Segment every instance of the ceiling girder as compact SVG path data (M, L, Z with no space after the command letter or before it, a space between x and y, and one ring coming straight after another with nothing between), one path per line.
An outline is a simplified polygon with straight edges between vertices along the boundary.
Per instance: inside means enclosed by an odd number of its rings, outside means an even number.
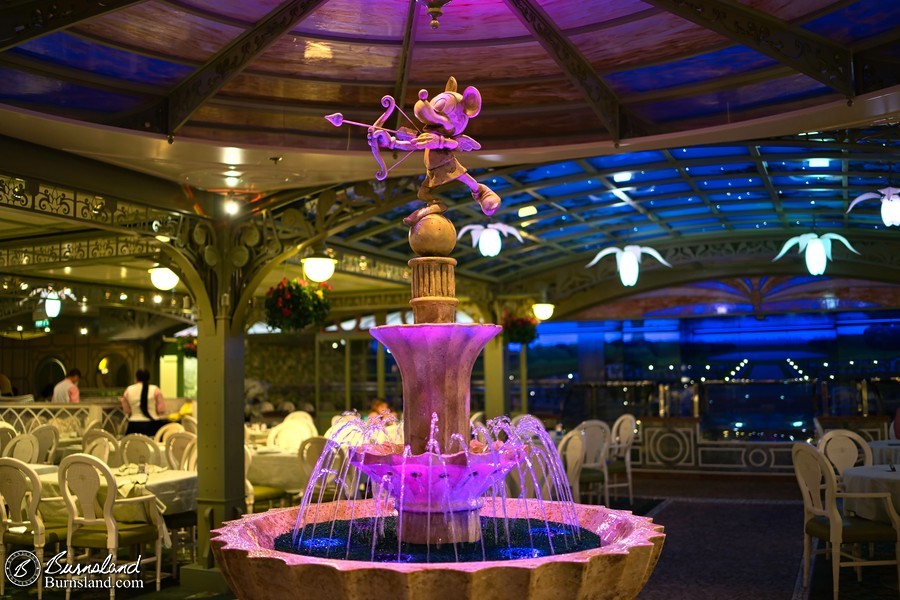
M62 29L80 21L143 2L143 0L71 0L64 2L57 0L30 0L23 2L5 2L0 11L0 51L16 46L34 38Z
M649 4L665 10L764 54L834 89L850 99L855 96L853 55L850 49L804 29L790 24L746 5L730 0L644 0Z
M514 13L564 72L585 98L590 107L609 131L613 141L617 144L623 137L634 137L647 134L646 127L621 106L614 92L599 76L593 67L577 48L563 33L535 0L504 0Z
M119 125L173 136L205 102L211 98L235 76L283 35L327 0L291 0L280 5L251 28L230 42L195 72L173 89L168 96L139 114L126 117Z

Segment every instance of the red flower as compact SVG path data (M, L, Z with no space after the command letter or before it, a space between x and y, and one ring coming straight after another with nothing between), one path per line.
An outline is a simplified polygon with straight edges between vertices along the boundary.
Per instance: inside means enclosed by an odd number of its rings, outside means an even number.
M291 316L292 312L289 308L283 308L282 311L282 315L286 317Z

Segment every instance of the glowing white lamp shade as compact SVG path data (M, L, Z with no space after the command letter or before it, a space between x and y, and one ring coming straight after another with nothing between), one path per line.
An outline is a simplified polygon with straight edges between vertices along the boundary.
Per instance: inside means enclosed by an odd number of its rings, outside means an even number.
M900 226L900 198L894 196L893 198L882 201L881 210L881 216L885 225L888 226Z
M55 318L60 314L61 308L61 300L57 292L51 290L44 298L44 308L48 318Z
M178 284L180 280L177 274L170 269L165 267L157 267L159 266L149 269L150 278L153 286L160 290L167 291L174 289Z
M594 265L602 258L610 254L615 254L618 272L623 285L627 287L632 287L637 283L640 271L640 263L642 254L648 254L664 265L671 268L671 266L654 248L636 245L627 245L622 249L611 246L600 251L586 267L588 268Z
M538 320L545 321L551 318L555 308L555 304L545 303L536 303L532 305L532 312Z
M807 233L790 239L785 243L780 252L772 261L776 261L786 254L791 247L798 245L799 253L805 253L805 261L808 272L815 276L824 274L828 260L832 259L831 249L833 240L838 240L854 253L859 254L846 239L838 234L828 233L820 236L815 233Z
M847 210L847 214L860 202L871 199L880 199L882 203L881 210L881 216L885 226L900 226L900 188L887 187L879 190L879 193L865 193L859 196L852 201Z
M638 256L632 253L624 252L617 255L617 266L620 279L623 285L627 287L632 287L637 283L639 272L639 267Z
M466 233L471 233L473 247L477 246L481 255L485 257L495 257L500 253L502 246L501 234L504 236L511 235L515 237L521 242L523 242L521 235L514 227L501 223L491 223L487 225L473 224L466 225L462 228L457 235L457 239L461 239Z
M336 266L336 260L326 256L311 256L301 260L305 277L314 282L325 282L333 276Z
M478 240L478 248L483 257L495 257L501 252L502 244L500 232L492 228L486 228L481 234Z
M815 238L808 242L805 254L805 261L808 272L812 275L820 275L824 273L827 261L825 249L821 239Z

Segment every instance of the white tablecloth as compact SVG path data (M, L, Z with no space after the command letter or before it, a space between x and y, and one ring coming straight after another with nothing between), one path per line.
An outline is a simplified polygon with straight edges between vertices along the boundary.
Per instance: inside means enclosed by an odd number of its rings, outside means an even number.
M197 488L197 473L193 471L167 470L150 474L121 475L114 469L119 494L123 497L136 496L152 492L165 506L162 514L173 514L196 510ZM120 505L115 508L116 519L123 522L141 522L150 520L143 505ZM64 502L60 501L41 502L41 513L46 521L65 522L67 518ZM40 476L43 497L61 496L58 473L47 473Z
M846 491L855 493L884 492L890 493L894 508L900 513L900 469L892 472L888 466L880 465L854 467L844 471L843 478ZM883 499L864 499L846 498L845 503L845 510L854 512L859 516L867 519L890 523Z
M28 465L37 475L54 474L58 473L58 465L37 464L29 463Z
M900 440L882 440L878 441L870 442L868 444L872 450L874 464L879 465L888 465L889 463L900 464Z
M307 477L302 473L297 453L264 447L259 450L251 451L252 459L248 473L248 478L252 484L270 486L298 492L306 488Z

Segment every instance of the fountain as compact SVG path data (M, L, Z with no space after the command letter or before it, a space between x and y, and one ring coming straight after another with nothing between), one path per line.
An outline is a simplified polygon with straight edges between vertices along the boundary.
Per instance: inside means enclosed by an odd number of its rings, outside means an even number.
M414 324L375 327L369 332L390 350L399 365L403 387L403 422L397 424L388 415L363 420L350 414L334 430L311 476L300 506L250 515L223 525L211 541L216 560L233 591L242 599L313 596L319 599L394 598L631 598L636 596L654 568L663 544L662 527L628 512L574 503L554 443L537 419L527 416L515 427L504 417L472 426L469 420L471 371L480 352L502 329L494 324L456 324L455 260L451 257L457 231L443 213L447 208L429 193L432 186L442 183L431 168L419 196L429 204L408 217L410 245L418 256L410 262ZM442 133L459 136L480 97L472 87L459 95L452 77L438 106L467 112L450 114ZM431 166L437 152L448 153L446 139L429 137L429 123L443 121L422 90L415 114L426 123L426 132L409 142L412 149L426 149L426 166ZM485 213L492 214L500 203L495 193L470 178L449 151L450 158L458 168L452 175L470 186ZM385 134L378 121L370 130L370 141L393 149L403 142ZM341 115L329 115L330 122L342 121Z

